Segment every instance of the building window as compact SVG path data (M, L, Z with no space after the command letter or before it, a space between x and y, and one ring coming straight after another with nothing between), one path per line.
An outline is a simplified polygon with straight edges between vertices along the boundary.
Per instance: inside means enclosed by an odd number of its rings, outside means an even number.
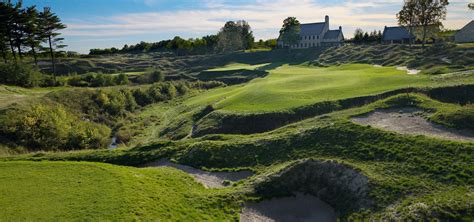
M317 39L319 39L319 35L318 34Z
M313 39L314 41L315 37L313 34Z

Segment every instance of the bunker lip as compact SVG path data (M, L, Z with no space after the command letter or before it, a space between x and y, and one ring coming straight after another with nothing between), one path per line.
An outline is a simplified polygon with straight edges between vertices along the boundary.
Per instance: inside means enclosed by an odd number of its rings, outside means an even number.
M174 168L180 170L189 174L198 182L202 184L207 188L223 188L227 186L226 181L230 181L234 182L245 179L253 175L254 173L250 171L225 172L213 172L205 171L188 166L177 164L164 159L152 162L139 166L142 167L169 167Z
M399 70L406 71L408 75L415 75L419 73L420 71L421 70L414 69L410 69L405 66L397 66L396 69Z
M440 125L429 122L419 114L423 112L423 110L415 108L391 108L389 109L378 109L368 114L354 117L351 119L356 123L364 125L368 125L386 130L388 130L403 134L418 135L422 135L450 140L469 141L474 142L474 132L463 130L450 129Z
M244 222L265 221L310 221L329 222L336 221L336 214L333 208L326 203L315 197L310 195L305 195L301 193L297 193L294 197L275 198L270 200L266 200L256 203L246 203L240 215L240 221Z
M255 193L264 199L271 199L275 197L283 197L294 196L299 197L298 194L308 194L320 201L324 201L324 205L328 207L339 216L343 217L349 213L365 209L370 209L373 205L373 201L370 197L370 181L362 172L345 163L340 162L333 160L302 159L291 164L278 172L263 178L255 185ZM300 201L308 201L304 198L297 198L296 205ZM325 209L326 215L333 215L325 208L320 209ZM304 205L297 205L304 209ZM305 213L302 215L309 215L309 213ZM304 220L307 221L316 221L314 220ZM321 206L321 204L316 204L316 205ZM251 211L251 208L246 209Z

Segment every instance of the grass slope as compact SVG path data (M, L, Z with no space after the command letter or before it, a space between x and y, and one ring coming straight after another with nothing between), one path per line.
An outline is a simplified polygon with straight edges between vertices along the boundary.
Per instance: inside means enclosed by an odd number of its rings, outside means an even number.
M474 143L449 141L422 136L408 136L356 124L348 120L351 116L363 114L378 108L386 108L400 106L415 106L430 111L434 114L428 118L438 121L437 116L451 113L455 110L471 109L467 106L437 102L423 95L411 94L401 94L361 107L339 111L294 123L270 132L248 135L209 135L201 138L170 142L160 142L127 150L121 149L114 151L83 151L79 152L38 154L10 157L9 160L45 160L94 161L130 165L135 165L161 158L175 159L179 162L197 167L220 169L251 169L257 172L256 179L248 182L258 185L260 178L264 178L296 160L311 158L318 160L337 160L361 172L369 178L370 186L370 198L374 200L374 206L368 210L343 212L342 217L383 219L388 220L420 220L437 218L443 220L469 220L474 218L474 213L470 207L474 202L472 187L474 183L472 176L474 162L473 157ZM234 188L252 196L257 194L242 190L241 185ZM275 195L295 190L273 190ZM444 125L455 124L452 120Z
M191 177L180 171L171 168L149 169L139 169L95 163L45 162L38 163L32 162L5 162L0 164L0 205L2 209L0 213L0 218L5 221L54 220L126 220L153 220L160 219L165 220L220 221L235 218L235 210L238 204L229 201L232 196L230 190L209 190L194 181Z
M0 85L0 110L6 108L10 105L16 103L20 104L23 103L33 102L50 92L59 90L65 87L42 88L27 89L25 88L13 86Z
M425 86L440 85L447 82L436 81L428 75L407 75L405 71L397 70L393 67L374 67L370 65L354 64L323 68L304 66L286 65L270 70L270 74L266 78L256 79L245 85L234 86L221 89L214 90L186 101L186 105L203 105L212 104L217 109L239 112L261 112L278 111L319 102L376 94L396 89L408 87L420 87ZM242 63L235 66L240 69L242 68ZM473 81L474 78L469 77L468 81ZM228 66L226 69L233 68Z

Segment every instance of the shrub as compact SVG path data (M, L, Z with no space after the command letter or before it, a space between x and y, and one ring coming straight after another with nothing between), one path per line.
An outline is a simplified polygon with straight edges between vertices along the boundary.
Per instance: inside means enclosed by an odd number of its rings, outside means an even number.
M198 81L191 83L191 85L192 88L203 89L210 89L219 87L223 87L227 85L226 84L222 82L218 81L207 81L205 82L201 81Z
M163 95L162 96L162 91L161 89L162 85L160 84L154 84L154 85L149 88L148 87L147 94L149 95L153 102L158 102L163 101L167 98Z
M102 90L98 90L96 95L94 96L94 100L103 112L105 112L113 116L119 116L124 114L127 109L126 108L127 105L126 98L120 91L113 90L113 91L106 92Z
M121 89L120 92L124 97L125 99L125 109L129 111L134 111L137 107L138 105L131 91L127 89Z
M178 82L175 87L176 87L177 93L180 95L184 95L188 93L189 92L189 88L187 84L184 82Z
M145 106L150 104L154 101L153 100L149 94L143 90L141 89L134 89L132 92L132 94L137 104L141 106Z
M122 73L123 74L119 74L116 78L115 81L116 85L125 85L129 83L129 79L128 79L127 75L126 75Z
M33 150L67 150L93 148L104 148L108 143L110 133L110 129L102 125L91 122L81 120L76 116L69 112L62 105L55 105L39 104L31 107L27 110L20 110L16 109L7 111L0 119L1 125L0 130L10 141L19 145L28 147Z
M169 82L167 82L161 86L161 94L167 97L165 98L169 100L175 98L177 96L177 92L176 88L173 83Z
M95 87L111 86L115 85L115 80L114 82L113 76L109 75L99 74L90 74L91 76L90 86Z
M151 82L153 83L157 82L161 82L164 81L165 78L163 73L159 70L155 68L156 69L151 70L149 73Z
M72 77L68 79L68 84L72 86L83 87L102 87L106 86L125 85L129 83L128 77L124 74L120 74L116 76L111 75L107 74L95 73L87 73L89 74L81 75L77 75Z
M89 82L85 81L82 77L78 76L74 76L70 78L69 78L67 82L68 84L68 85L72 86L83 87L87 87L89 86Z
M138 82L141 83L150 83L163 82L165 79L164 73L160 70L156 68L150 68L146 70L145 73L138 78Z
M42 75L38 69L30 65L21 63L10 63L6 64L0 64L0 83L19 86L28 87L34 87L39 86L41 81Z

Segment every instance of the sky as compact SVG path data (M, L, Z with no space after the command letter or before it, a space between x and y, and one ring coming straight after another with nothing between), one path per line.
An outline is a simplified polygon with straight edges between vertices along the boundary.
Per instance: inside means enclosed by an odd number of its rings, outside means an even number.
M283 19L290 16L294 16L302 23L319 22L324 21L324 15L330 15L330 29L336 29L341 25L346 38L352 37L356 28L361 28L365 31L383 30L384 26L393 26L397 24L396 14L401 8L404 0L236 0L23 0L24 5L36 5L40 9L46 6L50 7L62 20L68 27L62 31L68 50L87 54L91 48L103 48L116 47L120 48L125 44L135 44L141 41L154 42L180 36L184 38L196 38L211 34L216 34L226 21L235 20L246 20L251 26L256 39L264 39L277 38ZM474 0L451 0L448 9L447 18L443 23L446 29L457 29L461 28L474 18L474 11L468 9L467 5Z

